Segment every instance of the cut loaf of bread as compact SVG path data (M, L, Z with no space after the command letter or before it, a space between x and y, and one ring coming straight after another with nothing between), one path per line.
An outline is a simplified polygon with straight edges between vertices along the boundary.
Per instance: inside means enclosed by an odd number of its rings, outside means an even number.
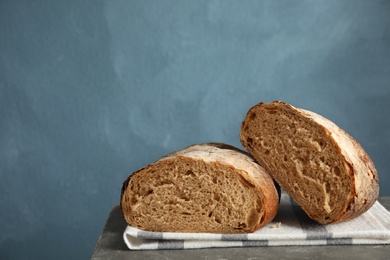
M283 102L276 101L271 103L259 103L249 110L242 124L240 135L241 143L293 199L310 217L321 224L325 224L345 221L360 215L371 207L378 197L379 191L379 182L375 166L368 155L357 141L329 120L313 112L297 108Z
M130 175L123 184L120 204L124 218L129 225L144 230L166 232L196 232L219 233L242 233L253 232L268 223L275 217L279 201L278 193L273 180L267 172L246 153L232 146L219 143L207 143L205 144L193 145L168 155Z

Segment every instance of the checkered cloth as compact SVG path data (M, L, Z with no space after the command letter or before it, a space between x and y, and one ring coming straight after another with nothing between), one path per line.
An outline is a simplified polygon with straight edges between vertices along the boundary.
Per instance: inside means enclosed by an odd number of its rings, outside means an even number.
M318 245L343 245L366 244L390 244L390 212L385 209L378 201L366 212L360 216L349 221L337 224L325 225L318 224L311 220L290 198L287 194L282 193L281 200L277 216L272 222L255 232L246 234L222 234L200 233L182 233L154 232L144 231L128 226L124 233L124 240L129 249L134 250L176 249L210 248L215 247L244 247L263 246Z

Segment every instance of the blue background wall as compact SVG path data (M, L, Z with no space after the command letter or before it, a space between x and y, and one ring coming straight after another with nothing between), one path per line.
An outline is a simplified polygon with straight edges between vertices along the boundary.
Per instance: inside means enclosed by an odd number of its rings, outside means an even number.
M0 7L0 259L89 259L111 207L119 203L121 183L133 172L167 153L191 144L209 141L220 141L241 147L239 140L240 125L249 107L261 101L283 100L297 106L315 111L331 119L357 139L370 154L379 171L382 196L389 195L390 96L390 1L110 1L22 1L2 0Z

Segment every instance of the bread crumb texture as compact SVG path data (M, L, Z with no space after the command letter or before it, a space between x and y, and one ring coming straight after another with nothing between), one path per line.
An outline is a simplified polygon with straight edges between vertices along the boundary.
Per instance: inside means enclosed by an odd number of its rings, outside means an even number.
M265 184L258 181L241 168L237 169L237 165L246 165L248 169L260 167L248 156L236 151L222 149L208 145L192 146L184 151L172 154L136 172L125 181L122 191L121 206L123 214L128 224L144 230L166 232L196 232L219 233L243 233L252 232L271 221L276 214L276 209L278 205L278 198L274 186L265 196L259 186ZM273 182L271 177L262 169L265 174L262 178L268 178L267 183ZM274 208L270 210L265 207L272 202ZM269 193L275 193L270 196Z
M332 223L346 220L359 215L368 209L377 199L379 192L379 184L376 170L370 158L359 144L349 135L330 121L315 113L297 108L282 102L277 101L270 103L261 103L251 108L242 124L240 138L243 145L254 157L272 176L280 185L303 209L311 218L322 224Z

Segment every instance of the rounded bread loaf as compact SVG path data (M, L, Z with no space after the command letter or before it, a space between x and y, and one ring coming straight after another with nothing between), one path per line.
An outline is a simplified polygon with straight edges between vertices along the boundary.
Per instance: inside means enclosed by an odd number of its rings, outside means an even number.
M378 198L379 190L379 182L377 172L371 159L358 142L347 133L329 120L313 112L298 108L280 101L275 101L271 103L260 103L252 107L248 112L241 126L240 139L242 144L279 184L284 191L289 194L298 205L313 219L322 224L326 224L345 221L360 215L371 207Z
M244 233L253 232L271 221L275 217L279 203L279 195L273 179L250 155L232 146L220 143L204 143L190 146L184 149L174 152L135 172L126 179L122 188L120 204L124 218L129 225L143 230L165 232L195 232L218 233Z

